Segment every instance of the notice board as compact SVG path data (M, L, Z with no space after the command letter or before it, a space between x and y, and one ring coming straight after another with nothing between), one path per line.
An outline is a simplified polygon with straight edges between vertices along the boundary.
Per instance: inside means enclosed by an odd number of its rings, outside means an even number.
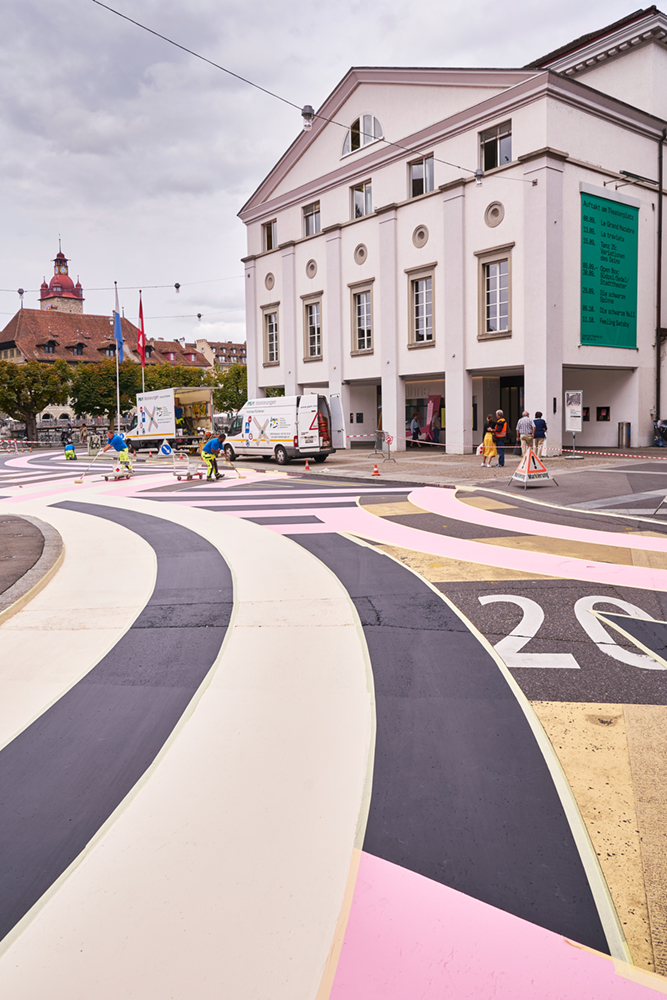
M638 225L639 203L634 199L617 200L594 193L595 189L587 185L581 184L581 344L623 348L637 348Z

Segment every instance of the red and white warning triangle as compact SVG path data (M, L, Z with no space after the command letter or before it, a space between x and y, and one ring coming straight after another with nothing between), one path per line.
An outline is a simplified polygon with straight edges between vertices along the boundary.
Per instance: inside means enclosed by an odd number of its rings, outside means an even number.
M540 458L529 448L526 452L514 473L512 478L526 485L535 482L552 479Z

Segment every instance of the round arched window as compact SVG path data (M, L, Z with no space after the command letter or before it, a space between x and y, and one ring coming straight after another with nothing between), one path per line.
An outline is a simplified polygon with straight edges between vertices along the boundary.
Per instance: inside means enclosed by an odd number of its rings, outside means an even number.
M343 146L342 155L344 156L380 139L383 137L382 127L378 119L371 115L363 115L354 121L346 134Z

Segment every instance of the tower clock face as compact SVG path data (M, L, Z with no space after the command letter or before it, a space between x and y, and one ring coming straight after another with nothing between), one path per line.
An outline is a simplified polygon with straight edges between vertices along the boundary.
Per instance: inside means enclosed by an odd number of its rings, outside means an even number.
M67 273L67 269L66 266L61 266L59 269L61 274L65 274Z

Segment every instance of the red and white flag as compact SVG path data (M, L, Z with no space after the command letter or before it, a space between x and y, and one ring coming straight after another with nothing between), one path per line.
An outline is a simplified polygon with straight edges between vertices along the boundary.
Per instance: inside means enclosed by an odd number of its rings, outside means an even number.
M144 326L143 310L142 299L140 290L139 319L139 327L137 335L137 348L141 361L142 368L145 368L145 350L146 342Z

